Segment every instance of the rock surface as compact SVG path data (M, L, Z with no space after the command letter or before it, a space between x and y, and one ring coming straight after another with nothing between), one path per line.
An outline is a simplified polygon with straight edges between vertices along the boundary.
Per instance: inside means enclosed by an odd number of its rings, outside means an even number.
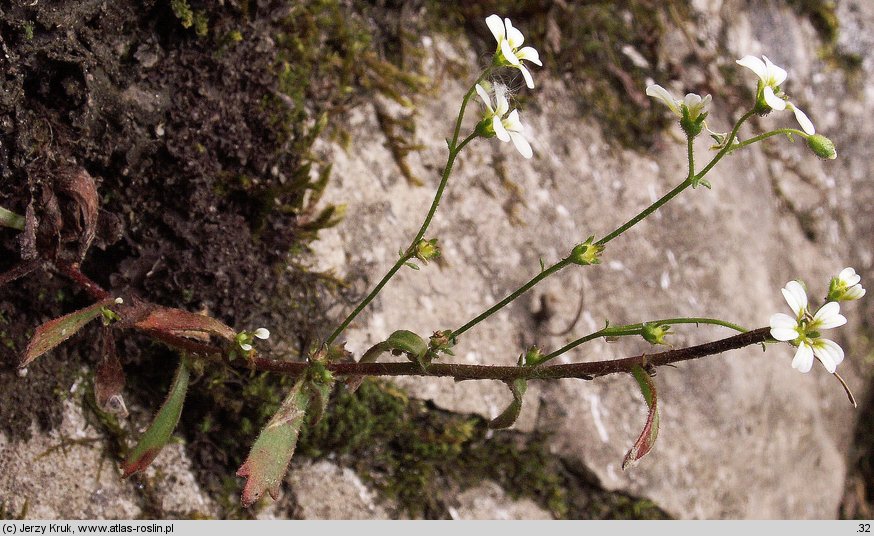
M874 6L866 0L838 0L839 35L835 50L860 57L859 73L852 75L820 58L821 40L808 20L777 1L696 0L691 3L700 24L667 30L664 51L691 59L675 81L655 80L678 95L688 90L714 93L709 128L726 131L747 103L754 78L732 60L747 54L765 54L791 73L785 91L838 146L838 161L819 161L800 143L776 138L727 158L708 177L714 188L689 191L608 246L601 266L568 268L461 338L454 361L512 365L522 350L533 343L551 349L604 325L678 316L715 316L752 328L766 325L770 314L787 309L778 290L791 278L805 279L814 297L822 294L830 276L850 264L870 283L874 274L872 165L867 144L873 137L874 86L869 81L874 70ZM661 369L655 379L661 402L661 431L655 450L636 466L623 472L619 464L642 426L646 407L630 377L531 384L516 430L551 432L550 446L555 455L594 474L604 487L645 497L679 518L835 518L841 497L854 416L839 385L818 366L805 376L790 369L791 348L773 345L763 354L758 347ZM627 150L608 140L609 125L582 118L567 82L535 69L536 91L520 90L527 98L522 114L536 156L528 162L498 140L476 140L460 157L428 237L439 237L446 266L402 271L343 337L356 356L397 329L408 329L427 337L434 330L458 327L524 282L590 235L603 236L685 178L685 149L678 126L665 131L652 149ZM395 114L409 113L381 100L349 114L349 146L320 142L319 150L335 167L325 202L348 204L347 219L314 244L319 268L335 270L363 292L383 275L417 230L439 178L452 118L469 80L443 77L415 109L416 141L424 146L407 160L425 187L411 186L399 173L377 124L376 106ZM142 499L130 482L120 481L97 440L51 450L63 441L95 437L76 404L67 404L63 426L47 434L34 430L32 440L12 442L0 433L0 498L15 512L28 500L30 518L130 518L142 514ZM295 461L287 482L297 508L278 500L262 516L316 519L390 518L398 515L352 472L327 461ZM398 379L409 392L447 410L495 417L511 398L502 383ZM172 445L152 473L168 512L216 513L215 501L198 489L182 445ZM530 501L512 501L496 484L487 482L453 500L453 516L466 519L541 519L549 515ZM461 40L431 34L421 41L432 73L448 60L477 65L484 54ZM863 391L869 349L851 328L835 336L848 352L840 371L859 395ZM561 360L595 360L650 351L641 340L594 341ZM670 341L677 347L723 337L725 329L680 328ZM775 113L744 128L743 139L770 126L796 126L791 113ZM847 305L844 313L855 328L874 312L874 300ZM733 99L722 88L727 77L746 80L748 91ZM697 143L699 169L708 152L706 140Z

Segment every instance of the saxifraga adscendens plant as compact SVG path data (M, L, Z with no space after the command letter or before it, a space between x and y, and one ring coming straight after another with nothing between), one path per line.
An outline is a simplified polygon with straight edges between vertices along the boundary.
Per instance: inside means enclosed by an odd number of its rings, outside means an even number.
M569 248L567 256L550 265L544 265L529 281L478 315L455 327L437 330L428 338L401 328L356 359L336 341L400 270L407 266L416 269L441 255L438 238L426 238L458 157L471 142L492 138L511 143L523 158L531 158L534 152L518 109L514 109L506 87L492 78L505 70L519 70L529 90L535 86L529 66L542 65L535 47L524 46L524 35L508 20L492 14L485 21L497 43L491 63L478 75L464 95L447 144L448 154L435 195L419 229L390 269L329 335L302 360L262 357L255 345L271 335L266 328L239 332L209 316L156 305L101 289L79 269L94 236L99 201L94 181L83 169L66 172L54 185L74 202L73 214L39 218L35 209L22 216L0 207L0 225L21 232L22 261L0 276L1 286L44 266L65 276L94 299L94 304L39 326L20 359L19 372L24 376L31 361L50 351L93 320L100 318L104 352L94 378L95 399L101 408L125 416L123 367L115 351L115 335L125 330L134 329L179 350L180 359L169 393L151 424L121 466L124 477L146 469L170 439L182 411L194 359L208 362L212 366L241 368L287 375L297 379L279 408L260 433L236 475L245 478L241 502L249 507L266 493L275 497L293 454L301 428L320 419L337 380L354 390L365 376L408 376L451 377L457 380L503 380L514 397L509 406L489 424L493 429L512 426L520 412L529 381L574 378L588 380L615 373L629 373L638 383L649 409L642 433L623 459L623 469L638 461L652 449L659 429L658 400L653 374L657 367L757 344L785 342L796 348L790 366L801 372L811 371L815 358L846 387L836 370L845 355L840 346L822 333L847 323L840 313L840 302L862 298L865 292L855 271L848 267L831 279L824 303L814 308L801 281L791 281L781 290L793 314L775 313L766 326L750 330L717 318L682 317L652 320L623 325L609 325L550 352L533 347L522 350L515 366L470 365L446 362L463 335L546 279L567 267L597 265L606 254L609 244L688 188L711 187L706 176L725 156L774 136L801 137L819 158L836 159L834 143L816 132L808 116L792 103L782 89L788 73L766 58L747 56L736 62L754 72L758 79L752 105L726 133L712 132L706 122L713 98L690 93L679 99L659 85L649 85L645 93L663 103L678 119L687 141L688 173L677 186L604 237L591 236ZM734 330L738 334L705 344L605 361L551 364L552 360L593 339L639 336L654 345L662 345L672 329L683 324L710 324ZM792 110L802 129L779 128L739 141L738 131L754 115L765 115L773 111ZM709 162L696 169L693 141L706 129L716 142ZM475 93L481 101L480 119L469 133L461 129ZM379 357L387 352L408 357L409 362L378 362Z

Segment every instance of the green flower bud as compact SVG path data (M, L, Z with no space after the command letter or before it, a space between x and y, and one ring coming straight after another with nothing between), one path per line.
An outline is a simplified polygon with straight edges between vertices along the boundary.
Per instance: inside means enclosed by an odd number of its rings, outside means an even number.
M429 261L440 257L440 251L437 242L437 238L428 240L422 239L416 246L415 254L414 256L425 264Z
M808 147L819 157L825 159L835 159L837 155L834 143L829 139L819 134L816 134L808 136L807 141Z
M603 245L593 244L594 236L590 236L585 242L574 247L569 257L569 260L574 263L580 265L588 265L600 263L600 255L604 249Z
M642 329L641 336L648 342L654 345L665 344L665 338L669 332L670 326L668 325L644 324Z
M535 366L539 364L543 361L545 356L543 355L541 350L536 346L531 346L526 352L524 356L524 362L526 366Z

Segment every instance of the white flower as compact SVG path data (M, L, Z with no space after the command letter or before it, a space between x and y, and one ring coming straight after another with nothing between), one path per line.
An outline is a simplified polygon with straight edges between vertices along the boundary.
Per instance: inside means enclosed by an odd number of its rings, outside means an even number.
M486 18L486 22L498 44L497 50L505 62L521 71L529 89L534 89L533 77L521 61L529 61L542 67L538 52L532 47L528 46L520 48L524 41L524 37L520 31L513 26L509 18L503 20L497 15L493 14Z
M815 314L811 315L808 308L808 298L803 286L797 281L790 281L782 290L785 299L794 313L795 317L782 313L773 314L770 319L770 334L776 340L789 342L798 347L792 362L793 368L806 374L811 368L815 356L830 373L834 373L838 364L844 359L844 353L841 347L834 341L820 337L820 330L831 329L845 324L847 320L840 313L840 305L836 302L828 302L818 309Z
M268 339L270 337L270 333L268 329L261 327L263 328L259 328L254 331L253 335L258 338L264 340Z
M788 109L792 111L804 131L810 135L815 134L815 128L805 113L788 101L779 86L785 81L788 75L786 70L772 63L766 56L762 56L764 62L756 57L749 55L735 62L750 69L758 76L761 82L764 100L770 108L779 111Z
M702 98L699 94L689 93L681 100L675 99L666 89L661 86L653 83L646 88L646 94L661 101L676 115L681 118L683 117L682 108L684 105L688 111L689 117L693 121L705 111L711 100L711 96L709 94Z
M852 267L846 267L837 275L831 279L828 299L832 301L847 301L856 300L864 296L866 291L860 284L861 277L855 271Z
M251 344L247 343L241 343L240 346L241 349L247 352L251 351L253 348L253 346Z
M481 85L477 83L476 91L485 104L488 111L483 119L490 122L490 126L496 136L503 142L512 141L517 150L527 159L532 157L533 152L528 142L523 135L524 128L519 118L518 110L509 111L509 103L506 97L506 87L500 84L495 84L494 88L495 96L495 105L493 109L488 92Z

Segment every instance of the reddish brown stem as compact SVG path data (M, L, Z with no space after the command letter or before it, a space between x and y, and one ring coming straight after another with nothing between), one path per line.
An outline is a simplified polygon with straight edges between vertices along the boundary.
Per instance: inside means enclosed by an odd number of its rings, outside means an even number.
M635 365L656 367L716 354L767 341L770 337L770 328L765 327L701 345L653 354L645 354L621 359L534 367L514 366L473 365L446 363L430 364L424 372L418 363L333 363L325 365L327 369L338 375L451 377L458 381L465 380L488 379L506 381L522 378L531 379L553 379L568 378L589 379L610 374L630 372ZM250 361L250 368L257 370L296 376L305 372L309 364L260 358L255 358Z
M69 278L87 292L91 298L97 301L105 300L110 297L110 293L105 290L99 285L88 277L82 272L78 263L57 263L56 267L61 273Z

